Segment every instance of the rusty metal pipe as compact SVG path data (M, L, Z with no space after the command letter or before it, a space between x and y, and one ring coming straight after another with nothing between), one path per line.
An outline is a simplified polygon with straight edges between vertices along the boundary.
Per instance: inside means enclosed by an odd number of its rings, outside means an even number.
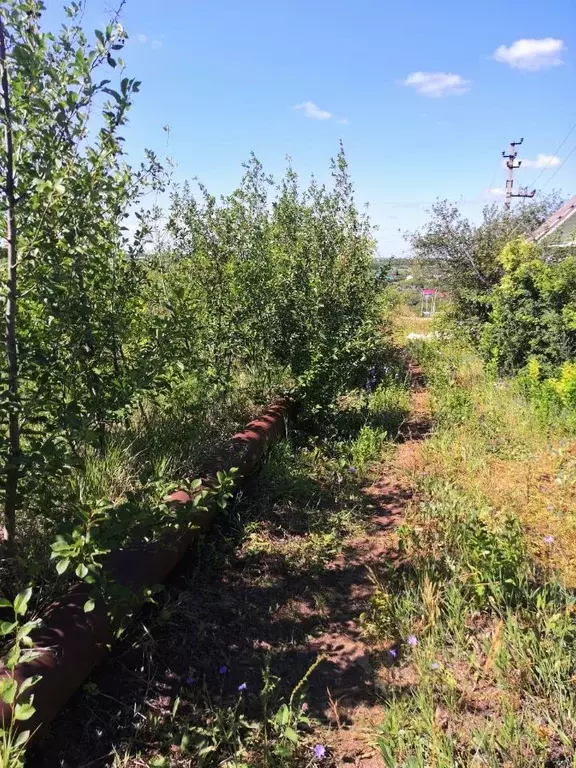
M35 715L21 725L27 729L38 729L52 721L66 703L106 654L113 641L113 629L104 600L97 600L95 610L86 614L83 608L89 590L85 584L76 584L62 597L51 604L41 616L42 624L32 635L35 647L43 650L40 656L30 663L17 665L15 676L19 684L34 675L41 675L41 680L33 687ZM196 537L211 526L216 512L212 509L198 516L198 529L181 532L170 532L154 542L141 546L137 545L112 553L106 567L114 581L135 591L163 582L168 575L183 557ZM238 481L245 479L272 444L283 437L291 408L290 401L282 400L271 406L257 419L249 423L243 431L234 435L213 466L212 470L238 467ZM0 722L11 722L11 707L0 701ZM174 503L183 503L188 500L186 492L178 491L169 498Z

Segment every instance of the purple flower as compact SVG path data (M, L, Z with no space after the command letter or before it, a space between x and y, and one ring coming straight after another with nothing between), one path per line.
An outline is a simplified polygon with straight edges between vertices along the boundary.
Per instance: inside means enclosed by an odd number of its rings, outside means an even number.
M552 545L554 542L554 537L551 535L548 535L544 536L544 542L549 545Z
M407 639L407 644L413 647L414 647L418 645L418 640L416 636L414 635L409 635Z
M187 685L191 686L194 685L197 681L197 679L193 677L189 676L185 679L186 686Z
M375 368L370 368L367 381L365 387L365 388L368 393L372 392L376 384L377 379L376 372Z
M241 692L246 691L247 689L247 684L244 682L238 686L238 691Z
M349 472L352 473L356 473L357 470L356 469L354 466L349 466L348 469Z
M317 744L314 748L314 754L317 759L322 759L326 754L326 748L325 746L321 744Z
M439 669L439 665L440 666L438 662L434 661L431 665L431 669L435 671Z
M218 671L220 675L224 675L227 674L228 670L228 667L224 665L222 665L219 669Z
M304 712L305 713L309 711L309 704L306 702L305 701L302 705L302 712Z
M397 650L393 648L392 648L388 650L389 655L394 659L397 657Z

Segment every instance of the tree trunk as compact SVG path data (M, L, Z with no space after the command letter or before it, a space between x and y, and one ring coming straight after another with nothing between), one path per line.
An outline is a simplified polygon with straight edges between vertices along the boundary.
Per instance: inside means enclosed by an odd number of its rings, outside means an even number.
M4 512L9 556L15 555L16 515L18 500L18 486L21 458L20 437L18 351L16 336L17 302L17 277L18 267L16 217L16 200L14 170L14 151L9 81L7 65L5 28L3 19L0 13L0 85L2 100L2 114L4 126L5 176L4 190L6 201L7 280L7 292L5 318L5 346L8 364L8 424L9 450L5 470L6 479Z

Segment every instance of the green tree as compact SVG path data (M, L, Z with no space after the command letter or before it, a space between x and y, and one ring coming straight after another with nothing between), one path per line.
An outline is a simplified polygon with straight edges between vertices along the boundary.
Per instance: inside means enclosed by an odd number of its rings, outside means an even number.
M57 478L82 456L83 446L92 442L102 445L105 426L128 401L135 382L124 364L122 345L130 327L140 277L138 264L131 258L123 229L129 207L137 204L142 186L158 177L159 163L151 152L141 170L134 172L125 161L122 132L138 82L119 75L117 88L99 71L120 72L123 66L118 57L127 35L115 16L105 30L97 30L91 43L81 28L84 2L73 2L65 9L69 22L56 33L43 32L40 25L44 4L38 0L5 0L0 14L2 112L5 140L0 155L0 177L3 189L4 229L1 233L7 243L6 340L5 345L7 366L1 377L2 422L0 428L1 475L7 533L13 548L17 511L25 497L30 508L40 499L48 511L61 491Z
M491 303L491 291L501 278L504 272L498 257L506 244L519 235L530 235L559 205L561 201L555 192L516 207L510 212L504 211L501 206L494 204L484 207L480 224L475 224L462 214L457 204L440 200L431 207L430 219L424 227L408 237L420 274L435 287L448 292L457 318L467 320L478 327L488 319Z

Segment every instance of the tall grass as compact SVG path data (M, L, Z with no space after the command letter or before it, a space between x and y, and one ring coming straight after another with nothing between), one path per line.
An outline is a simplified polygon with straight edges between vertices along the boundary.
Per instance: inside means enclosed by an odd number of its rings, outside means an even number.
M376 591L364 621L366 631L392 650L382 674L381 689L386 700L381 731L381 753L387 768L490 766L558 767L573 765L576 736L576 700L574 692L576 645L573 616L576 602L570 586L574 581L572 523L554 513L561 503L566 504L576 488L575 465L566 466L568 443L575 436L528 399L517 382L501 382L487 376L475 351L456 341L421 345L413 351L423 363L429 382L436 431L422 448L420 465L414 479L419 501L412 506L398 534L404 565L375 574Z

